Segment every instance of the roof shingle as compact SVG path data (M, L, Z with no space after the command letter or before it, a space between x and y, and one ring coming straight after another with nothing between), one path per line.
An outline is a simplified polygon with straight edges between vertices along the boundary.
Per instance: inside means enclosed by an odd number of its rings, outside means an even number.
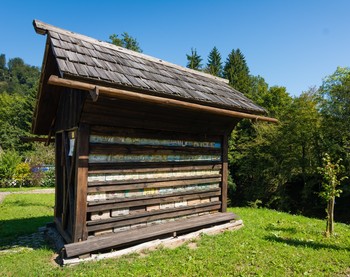
M38 33L47 34L53 50L62 77L69 78L71 77L84 79L90 82L96 80L128 88L142 89L146 93L155 94L162 97L169 97L183 100L191 102L199 102L205 105L216 106L225 109L243 111L248 113L259 114L265 113L264 109L255 104L241 93L229 86L225 80L210 75L185 68L142 54L84 36L67 31L38 21L34 21L35 28Z

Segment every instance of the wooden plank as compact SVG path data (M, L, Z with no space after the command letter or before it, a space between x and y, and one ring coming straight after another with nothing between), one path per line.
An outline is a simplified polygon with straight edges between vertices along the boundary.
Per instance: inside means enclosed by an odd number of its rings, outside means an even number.
M134 102L121 100L117 102L108 100L108 102L98 102L93 104L88 102L84 108L84 112L105 117L118 117L123 118L128 117L131 119L146 119L155 122L167 122L171 124L182 124L187 128L191 126L210 126L214 128L217 126L222 130L232 123L232 119L219 117L211 115L200 113L187 112L182 110L178 112L176 117L174 117L174 110L171 110L160 107L155 107L151 104L142 103L142 105ZM130 107L134 107L131 110Z
M63 181L63 173L61 164L62 148L62 134L56 134L55 141L55 200L54 217L56 218L60 218L62 217L63 207L63 198L64 194Z
M26 142L41 142L46 143L48 139L47 138L39 137L29 137L21 136L19 137L21 141ZM54 138L50 138L50 142L55 142L55 139Z
M221 169L222 163L218 161L194 161L190 162L144 162L122 163L89 163L89 173L97 173L105 171L111 171L116 172L120 171L121 173L142 172L165 172L169 170L169 172L176 171L182 171L182 168L186 171L185 167L193 167L193 170L197 170L197 166L208 166L213 168L211 169Z
M54 220L55 226L57 230L63 238L67 243L71 243L73 242L70 235L63 229L62 223L59 218L54 218Z
M169 132L157 130L140 129L126 128L120 128L110 127L99 125L93 125L89 128L91 128L91 135L97 135L120 136L124 136L136 138L140 137L145 138L169 139L178 140L206 141L221 141L221 137L217 135L208 135L198 134L181 133Z
M205 215L195 218L185 219L167 223L165 224L149 226L145 228L136 229L118 233L109 234L97 237L91 238L85 241L77 243L68 244L64 245L66 256L71 257L113 247L119 247L140 242L145 240L149 240L166 235L172 236L174 232L183 233L189 230L199 229L204 227L218 224L224 222L228 222L234 219L234 215L230 213L219 213L215 214Z
M227 209L227 205L228 177L228 141L229 135L227 134L222 136L222 176L221 187L222 191L221 196L221 201L222 205L220 211L224 213Z
M123 190L134 190L148 188L154 188L173 187L190 185L203 184L207 184L216 183L222 181L222 177L217 177L213 178L210 178L186 180L172 181L168 181L156 182L148 183L148 182L132 184L122 185L99 186L96 186L88 187L88 193L97 192L120 191Z
M212 155L216 155L221 153L221 149L206 148L198 147L179 147L171 146L165 147L167 146L153 145L126 145L110 144L94 143L90 143L90 154L100 154L105 155L122 154L127 155L125 154L132 155L164 155L194 155L203 154Z
M84 262L100 260L120 257L126 255L137 253L140 253L146 250L149 251L149 250L158 249L159 246L167 248L171 248L180 246L189 241L196 240L204 234L209 235L215 235L221 233L225 231L237 230L243 227L243 220L236 220L231 222L221 224L191 232L186 234L174 237L159 238L119 250L115 250L110 252L105 253L101 253L89 255L89 257L84 259L78 258L67 259L63 259L63 265L74 265L79 264Z
M114 165L109 168L100 167L100 169L94 169L94 164L89 164L89 174L115 174L138 173L147 173L152 172L156 173L161 172L173 172L190 171L213 170L221 170L223 164L219 164L199 165L196 164L192 165L186 165L186 164L182 166L178 163L169 165L162 163L157 164L153 163L145 165L144 163L140 165L134 163L131 165L123 163L125 164Z
M89 203L88 205L87 211L90 212L100 211L119 208L123 208L141 206L157 204L172 202L176 202L194 199L200 199L208 197L219 196L222 192L218 189L213 189L215 190L192 193L190 192L183 192L176 195L153 195L132 199L133 198L116 199L115 201L111 200L102 201L93 203Z
M179 121L173 122L164 120L164 118L159 117L158 119L152 118L149 116L145 116L137 118L131 118L127 115L121 116L117 113L113 115L107 115L97 114L93 112L88 112L84 111L81 118L81 122L83 123L95 125L102 125L112 127L123 127L127 126L133 128L146 128L153 130L172 131L194 133L202 133L211 135L212 134L221 134L223 129L227 126L219 126L219 124L211 125L210 124L204 125L200 125L190 124L185 121Z
M144 213L139 213L131 215L120 216L112 218L100 220L90 221L87 222L89 232L92 231L102 230L110 228L114 228L129 225L144 223L157 220L173 218L183 216L205 212L218 211L220 207L221 202L213 202L209 203L199 204L195 206L189 207L174 208L162 209L148 211Z
M88 182L88 187L101 186L121 185L132 184L137 184L142 183L140 184L153 183L159 183L176 181L201 179L204 184L206 182L202 180L203 178L204 180L208 179L212 180L212 178L221 178L222 174L208 174L204 176L193 175L195 176L181 176L165 177L151 178L129 179L116 180L106 181L92 181Z
M73 227L73 241L75 242L83 240L86 240L87 236L86 223L87 195L87 189L88 167L89 143L89 126L87 125L81 124L78 129L78 132L76 141L77 145L76 158L77 172L76 176L75 199L74 215L75 215Z

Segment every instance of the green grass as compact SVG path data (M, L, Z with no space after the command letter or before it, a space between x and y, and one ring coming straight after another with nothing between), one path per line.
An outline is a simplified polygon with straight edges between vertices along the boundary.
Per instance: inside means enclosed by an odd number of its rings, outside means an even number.
M0 205L0 249L11 243L19 236L32 233L37 231L38 227L45 225L45 223L52 222L53 218L53 210L54 194L19 194L13 195L7 195L4 201Z
M335 224L336 235L328 239L323 236L326 222L299 216L295 216L266 209L234 208L233 211L241 216L245 225L241 230L227 232L214 236L203 236L198 240L196 249L191 249L186 245L173 249L161 249L151 252L147 252L142 256L135 254L120 258L87 263L71 267L58 268L51 260L55 253L47 246L37 250L14 253L0 254L0 276L136 276L305 276L345 276L350 274L350 226L343 224ZM41 195L33 200L26 199L32 204L17 208L10 220L21 220L19 210L33 210L33 218L48 217L48 208L52 215L53 195ZM11 195L11 199L6 199L0 209L10 209L16 202L23 203L22 195ZM2 238L4 229L0 228L0 235ZM26 211L27 219L30 211Z
M20 187L22 188L16 187L12 187L10 188L0 188L0 192L24 192L29 191L43 189L47 189L51 187Z

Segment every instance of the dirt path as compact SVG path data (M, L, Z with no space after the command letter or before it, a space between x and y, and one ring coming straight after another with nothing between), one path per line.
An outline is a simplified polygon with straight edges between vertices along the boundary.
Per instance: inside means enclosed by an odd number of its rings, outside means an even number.
M50 188L46 189L38 189L26 191L10 192L0 192L0 204L1 204L7 195L14 194L50 194L55 192L54 188Z

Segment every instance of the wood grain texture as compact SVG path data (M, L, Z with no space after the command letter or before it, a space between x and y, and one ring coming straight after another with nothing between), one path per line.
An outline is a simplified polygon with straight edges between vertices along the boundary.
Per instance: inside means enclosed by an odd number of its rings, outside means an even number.
M149 226L148 227L117 233L107 234L103 236L94 237L82 242L67 244L64 246L66 255L68 257L72 257L96 251L102 249L106 249L114 247L119 247L139 243L143 241L148 240L167 235L170 236L175 232L179 234L191 230L193 230L233 220L236 217L230 213L216 213L218 214L205 215L194 218L179 220L174 222L170 222L166 224Z
M226 134L222 136L222 176L221 187L222 191L221 196L221 207L220 211L224 213L227 209L227 200L228 180L228 142L229 136L230 135Z
M87 194L88 163L89 145L89 134L90 134L88 125L81 124L78 129L77 140L77 152L76 154L77 174L75 186L76 198L75 197L74 215L75 215L73 227L73 241L75 242L83 240L86 240L87 236L86 224Z
M182 201L194 199L199 199L209 197L219 196L221 193L221 189L209 189L211 190L199 191L190 191L172 194L162 195L152 195L140 197L130 198L122 198L109 200L89 202L87 209L88 212L102 211L110 209L135 207L147 205L158 204L172 202Z

